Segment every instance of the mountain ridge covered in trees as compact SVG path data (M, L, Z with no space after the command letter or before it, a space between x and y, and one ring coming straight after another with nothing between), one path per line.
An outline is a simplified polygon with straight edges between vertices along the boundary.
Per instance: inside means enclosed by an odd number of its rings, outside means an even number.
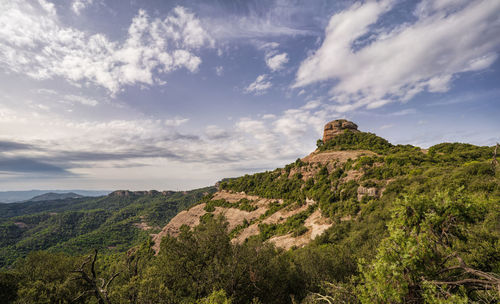
M197 225L181 226L176 236L166 234L161 241L159 253L155 255L150 238L124 252L88 249L87 254L69 254L64 252L36 251L14 262L11 267L0 272L0 289L4 299L14 303L331 303L499 303L500 296L500 169L494 155L497 148L458 143L438 144L426 150L408 145L394 145L374 134L349 130L326 142L318 141L318 149L309 158L299 159L283 168L224 181L219 184L219 192L243 193L281 202L267 207L271 214L287 208L301 208L306 201L314 201L306 212L320 211L322 216L332 221L331 227L305 245L287 250L278 248L268 240L281 235L306 233L303 227L306 216L298 216L268 225L259 222L257 234L240 243L230 241L241 230L228 229L228 222L217 208L241 208L247 213L254 209L251 201L230 202L213 199L213 194L208 194L197 203L204 204L205 212ZM336 151L357 151L355 158L329 160L325 155L334 155Z

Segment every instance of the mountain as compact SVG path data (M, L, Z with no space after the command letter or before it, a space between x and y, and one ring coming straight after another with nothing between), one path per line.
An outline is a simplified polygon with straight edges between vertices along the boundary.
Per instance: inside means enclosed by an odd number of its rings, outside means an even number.
M181 225L196 226L207 216L224 215L228 221L229 233L234 243L242 243L251 238L257 238L285 249L305 246L337 223L352 223L364 231L363 225L358 222L371 221L369 214L374 210L380 213L377 226L384 227L391 214L384 208L407 192L413 191L428 192L447 187L452 183L479 193L486 192L490 195L498 196L498 182L490 164L493 153L493 147L479 147L467 144L447 143L436 145L427 150L408 145L394 145L372 133L360 132L356 124L346 120L336 120L325 124L323 139L318 141L318 148L309 155L283 168L221 181L218 185L218 191L209 197L205 197L199 204L177 215L154 237L155 251L159 251L161 239L164 235L178 236ZM379 230L381 236L384 229Z
M40 195L36 196L28 200L29 201L34 201L32 202L41 201L48 201L65 199L76 198L80 198L84 196L72 192L62 193L56 193L50 192Z
M332 228L347 227L343 237L337 241L341 243L349 240L361 248L374 248L387 233L386 226L391 218L391 206L398 200L411 193L434 193L450 188L462 192L473 193L478 196L485 196L485 200L499 202L500 187L493 159L494 148L457 143L444 143L425 149L407 145L394 145L372 133L360 132L355 124L346 120L336 120L325 125L323 140L318 140L318 148L313 153L286 166L275 170L223 181L218 184L218 191L191 208L176 215L154 238L154 251L159 252L162 236L179 236L183 224L194 228L208 218L223 214L228 222L228 231L233 243L242 244L253 238L272 243L276 246L286 249L303 247L314 241L324 242L331 238Z
M0 202L4 203L8 203L24 201L28 200L36 196L42 195L46 193L67 193L69 192L84 196L89 196L93 197L105 195L109 194L112 191L98 190L94 190L96 191L90 190L30 190L26 191L0 191Z
M91 249L96 248L111 252L125 251L131 247L149 238L150 234L156 232L163 225L180 211L195 203L205 195L215 191L215 187L208 187L189 191L132 191L122 190L113 192L108 195L95 198L70 195L65 194L63 199L59 194L42 195L31 200L19 203L0 204L0 267L11 264L17 257L22 257L34 250L40 250L63 251L67 253L78 254L84 253ZM51 200L40 200L47 197Z
M18 303L80 302L85 303L296 303L500 303L500 168L496 158L499 147L484 147L461 143L443 143L424 149L409 145L395 145L374 134L359 130L355 123L345 120L336 120L326 124L323 138L317 141L317 150L282 168L220 181L216 186L189 192L117 191L100 198L84 198L0 205L0 261L8 270L0 271L0 290Z

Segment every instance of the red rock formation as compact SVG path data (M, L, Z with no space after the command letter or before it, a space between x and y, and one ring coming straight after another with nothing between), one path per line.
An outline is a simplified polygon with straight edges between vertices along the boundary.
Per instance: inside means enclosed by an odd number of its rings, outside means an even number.
M347 130L349 130L353 132L359 132L359 130L357 130L358 126L354 123L350 121L343 119L338 119L340 120L335 120L330 122L325 125L324 129L323 142L325 142L332 139L336 136L346 131Z

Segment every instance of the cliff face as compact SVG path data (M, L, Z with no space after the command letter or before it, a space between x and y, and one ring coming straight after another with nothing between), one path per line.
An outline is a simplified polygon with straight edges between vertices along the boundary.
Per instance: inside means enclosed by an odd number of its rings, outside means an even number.
M340 134L341 134L347 130L349 130L353 132L359 132L358 127L356 124L350 121L343 119L338 119L340 120L335 120L330 122L325 125L324 130L323 138L323 142L325 142L332 139L336 136Z

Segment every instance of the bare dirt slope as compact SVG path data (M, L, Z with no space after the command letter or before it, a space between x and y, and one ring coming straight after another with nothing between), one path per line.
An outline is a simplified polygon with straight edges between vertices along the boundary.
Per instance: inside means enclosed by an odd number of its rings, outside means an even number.
M247 195L243 193L234 193L226 191L220 191L215 193L212 199L215 200L224 199L232 203L236 202L244 198L250 200L257 209L253 211L247 211L234 208L215 207L214 215L223 214L229 223L228 230L231 231L246 221L252 224L239 232L232 240L233 243L242 243L248 238L261 233L258 226L260 223L271 224L277 224L285 222L287 218L304 211L311 205L315 204L314 200L307 199L305 204L299 207L289 206L278 211L266 217L263 216L268 209L271 202L276 202L283 204L283 200L268 199L255 196ZM287 249L293 246L303 246L319 235L332 225L330 220L321 216L321 212L317 210L308 217L304 224L309 230L304 234L296 238L290 234L275 237L269 240L278 246ZM176 216L163 228L161 232L153 236L154 245L153 250L157 253L159 252L161 239L166 235L177 236L182 225L186 225L192 227L197 226L200 222L200 217L207 213L204 209L206 205L203 203L181 212Z
M223 190L214 194L212 200L224 199L231 203L234 203L244 198L250 200L257 209L251 212L233 208L228 208L216 207L213 213L214 215L223 214L226 218L229 224L229 231L242 224L246 219L249 222L258 218L268 210L269 203L277 200L266 199L255 196L247 195L243 193L231 193ZM152 249L157 253L159 250L159 245L163 237L167 235L176 236L179 234L181 225L185 225L192 227L199 225L200 221L200 217L207 213L204 209L206 204L202 204L196 205L188 210L183 211L178 214L163 228L161 232L153 236L153 240L155 244Z
M292 204L282 208L271 214L266 214L272 202L277 202L281 205L285 201L274 199L268 199L252 195L248 195L242 192L237 193L224 190L220 190L213 195L212 200L219 200L223 199L230 203L235 203L245 198L249 200L256 209L252 211L247 211L236 208L215 207L214 215L223 214L229 223L228 231L233 233L232 243L242 243L247 239L260 233L259 224L280 224L285 222L289 217L304 211L316 202L308 199L303 206ZM301 159L306 164L298 168L293 168L288 174L292 176L297 173L301 173L304 179L308 179L318 172L325 165L329 171L334 169L351 159L356 159L362 156L372 156L377 154L366 150L349 150L347 151L316 151ZM287 249L295 246L300 248L321 234L327 229L332 226L332 222L327 218L323 217L320 210L317 209L303 222L308 231L298 237L291 234L274 236L268 240L277 246ZM182 225L193 227L199 225L201 216L207 213L204 209L207 204L203 203L181 212L170 221L153 239L155 243L153 249L157 252L159 251L161 238L166 235L177 236ZM350 169L342 181L359 180L362 176L362 172ZM358 195L361 199L363 195L375 196L381 195L375 189L360 187ZM241 228L243 224L249 226Z
M193 227L199 225L200 221L200 217L204 215L207 212L204 210L205 204L200 204L194 206L188 210L182 211L175 216L159 233L153 236L153 240L154 244L152 248L157 253L159 252L161 239L167 235L176 236L179 234L180 230L179 230L182 225L187 225Z
M301 247L307 244L321 234L326 230L332 226L332 222L328 219L322 216L320 210L317 210L309 216L304 223L304 226L309 229L307 232L295 238L292 233L273 237L268 241L274 243L278 247L283 248L287 250L293 247Z
M232 240L233 243L242 243L251 236L258 235L260 232L258 225L261 223L268 224L275 224L285 222L287 218L294 215L306 210L310 205L315 203L314 201L307 199L305 205L295 209L285 209L279 210L273 214L266 218L260 221L254 223L248 227L242 230L242 232L234 238Z

